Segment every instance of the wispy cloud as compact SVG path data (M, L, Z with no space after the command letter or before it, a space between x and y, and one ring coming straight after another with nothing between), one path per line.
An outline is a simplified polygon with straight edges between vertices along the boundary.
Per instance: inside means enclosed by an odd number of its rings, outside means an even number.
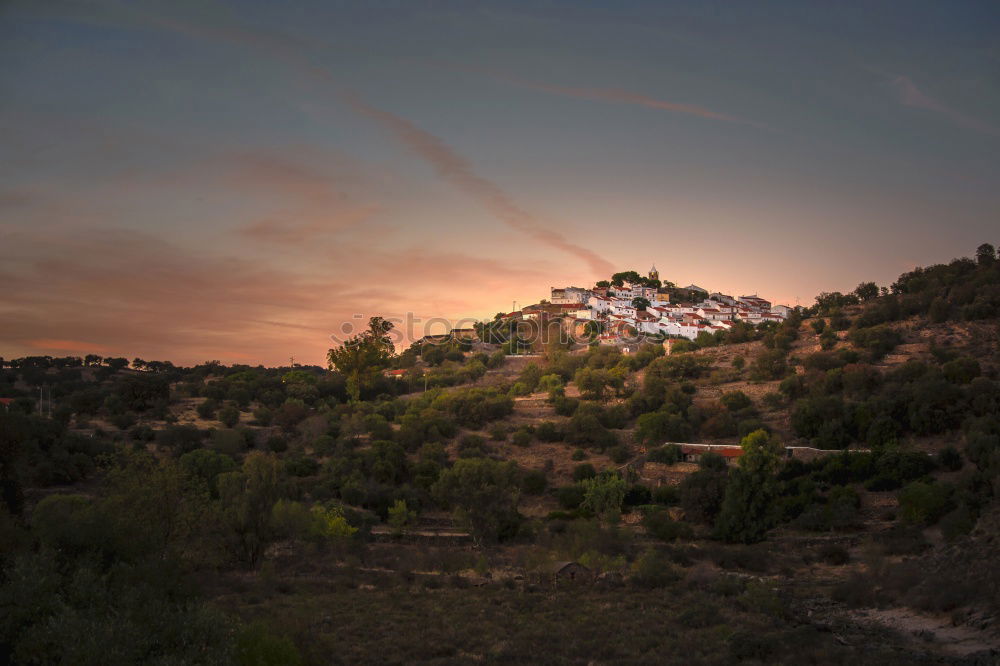
M497 184L479 175L468 161L457 153L442 139L418 127L406 119L368 103L355 93L341 90L340 98L356 112L369 118L392 133L402 144L433 167L440 177L472 197L481 205L504 223L538 241L577 257L585 262L596 275L607 275L613 272L613 265L595 252L570 241L562 234L547 227L544 223L521 207L513 198Z
M488 308L504 309L512 298L522 298L524 284L547 284L559 270L532 264L480 258L422 248L388 250L363 244L327 248L324 266L309 261L293 267L277 267L265 258L238 255L209 247L187 248L153 234L115 228L34 225L3 232L0 248L0 313L0 357L29 353L110 353L196 362L210 358L226 360L249 359L269 363L284 362L291 353L305 362L319 362L344 322L356 323L372 315L401 316L409 310L426 322L429 317L461 318ZM406 334L424 335L420 325Z
M337 188L333 178L327 173L272 153L253 152L226 156L222 161L225 172L225 179L230 187L250 193L265 191L278 195L284 202L283 210L245 225L239 232L254 240L289 244L309 243L317 237L356 227L371 220L380 210L379 205L352 202L349 196Z
M614 265L595 252L575 243L517 203L513 196L496 183L477 173L470 162L460 155L441 138L419 127L408 119L370 104L358 94L342 86L328 71L311 60L308 46L283 35L259 32L232 25L194 23L163 16L142 16L129 12L126 22L118 22L113 18L106 19L121 27L143 22L148 26L179 33L193 38L230 41L285 63L299 72L321 82L334 92L341 101L358 114L373 121L392 136L411 153L428 163L441 178L466 194L503 223L535 240L583 260L597 277L613 273ZM249 232L266 235L274 232L273 224L267 223Z
M665 100L639 93L615 88L593 87L575 87L550 84L520 77L492 69L461 65L451 65L449 68L488 76L496 80L520 87L540 91L550 94L588 100L635 105L673 113L690 115L705 119L768 129L765 125L733 115L712 110L701 106Z
M1000 127L991 124L970 116L927 94L920 90L910 78L905 76L899 76L892 80L892 85L900 101L904 106L927 110L943 115L959 126L993 136L1000 136Z

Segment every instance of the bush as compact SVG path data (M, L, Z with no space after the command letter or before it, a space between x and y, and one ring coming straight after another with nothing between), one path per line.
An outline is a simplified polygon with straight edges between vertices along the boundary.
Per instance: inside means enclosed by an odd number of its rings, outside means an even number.
M589 463L583 463L574 467L573 472L573 481L578 482L596 477L597 473L593 465Z
M929 544L923 534L922 529L918 526L897 524L878 535L877 543L881 546L886 555L911 555L918 554L928 548Z
M576 411L579 406L580 401L574 398L570 398L563 396L557 396L553 403L553 407L556 414L562 416L572 416Z
M258 622L250 625L241 630L236 636L235 655L235 663L239 666L297 666L302 663L301 657L294 644L289 638L274 636L263 623Z
M575 461L581 461L587 459L587 453L581 448L577 448L579 449L575 449L571 455L571 459Z
M667 444L651 451L647 456L647 461L651 462L671 465L679 462L682 458L682 451L680 446L676 444Z
M613 462L617 464L623 464L628 461L631 456L631 450L625 445L618 445L610 449L608 453Z
M288 444L286 439L279 435L273 435L267 439L266 446L271 452L280 453L286 451L288 448Z
M524 448L529 447L534 438L531 432L526 429L520 429L515 431L512 437L512 443L516 446Z
M907 522L917 525L930 525L934 524L953 508L952 495L953 489L950 485L943 483L929 483L918 481L909 484L900 491L899 496L900 515Z
M963 504L953 511L944 516L940 522L940 528L944 537L948 541L952 541L971 532L975 524L975 520L969 508Z
M939 465L943 468L950 471L958 471L963 465L962 456L954 446L949 445L937 454L937 460Z
M579 483L574 485L566 486L559 488L556 492L556 497L561 507L567 510L576 510L582 503L585 496L585 490Z
M653 503L663 505L674 505L679 503L679 494L676 486L662 485L653 490L651 499Z
M238 424L240 419L240 413L239 409L233 406L226 406L219 410L217 415L219 420L228 428L232 428Z
M868 350L871 360L878 360L882 358L902 342L901 334L885 324L866 328L855 328L849 336L852 343L857 347Z
M667 586L679 580L680 575L664 553L656 549L649 549L640 555L632 565L629 582L637 587L656 588Z
M715 626L720 624L725 620L717 607L713 604L703 601L698 601L687 606L677 614L676 621L682 626L695 629Z
M968 357L962 357L945 363L942 367L942 372L945 378L950 382L957 384L968 384L974 379L980 376L981 372L980 364L976 359Z
M819 551L819 556L822 561L835 566L841 566L847 564L850 560L850 556L848 550L839 544L829 544L822 545Z
M540 495L545 492L548 483L546 475L543 470L532 470L525 473L522 479L522 490L529 495Z
M256 422L261 426L265 427L270 426L273 421L273 411L269 408L265 406L260 406L253 411L253 415Z
M539 424L536 428L535 434L540 441L545 442L553 442L562 441L564 434L558 425L550 421L546 421Z
M722 394L720 401L724 407L731 412L735 412L754 406L751 400L747 395L741 391L732 391Z
M786 360L786 353L779 349L774 349L763 352L756 357L750 367L750 377L755 380L763 381L780 379L786 375L788 371L788 366Z
M765 635L749 630L739 630L730 635L727 641L730 656L735 662L746 661L756 661L767 664L768 659L777 650L776 639L772 636Z
M648 534L665 542L670 542L679 539L690 539L693 534L693 530L688 524L671 519L667 510L652 510L645 514L642 523Z
M686 518L694 522L706 524L711 524L720 511L728 476L726 470L702 469L689 475L683 480L678 488L681 506L685 513Z
M200 403L196 408L196 411L200 418L207 420L213 419L218 408L218 403L216 400L209 398Z

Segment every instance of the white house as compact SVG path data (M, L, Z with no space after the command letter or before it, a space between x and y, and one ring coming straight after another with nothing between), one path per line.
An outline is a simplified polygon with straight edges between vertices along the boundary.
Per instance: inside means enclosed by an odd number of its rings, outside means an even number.
M791 314L794 309L786 305L773 305L771 308L771 313L779 316L786 320Z
M558 288L554 287L550 288L550 302L554 304L586 304L591 294L590 290L570 286L572 287Z
M729 319L731 315L730 313L724 312L717 308L701 307L695 312L704 319L711 321L721 321Z
M770 311L771 303L755 294L756 295L744 296L739 296L738 301L753 310L760 311Z
M611 299L601 296L593 295L588 298L587 304L595 314L601 314L609 312L612 307L612 303Z

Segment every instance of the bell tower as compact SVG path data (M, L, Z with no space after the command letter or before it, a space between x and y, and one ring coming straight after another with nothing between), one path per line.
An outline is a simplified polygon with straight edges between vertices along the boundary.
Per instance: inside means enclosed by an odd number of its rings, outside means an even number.
M647 277L651 280L659 280L659 274L654 264L650 270Z

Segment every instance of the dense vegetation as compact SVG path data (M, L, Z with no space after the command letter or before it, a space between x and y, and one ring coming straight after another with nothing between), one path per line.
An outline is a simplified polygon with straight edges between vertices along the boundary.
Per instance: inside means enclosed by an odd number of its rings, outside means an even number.
M937 612L996 605L1000 587L995 567L982 570L974 587L962 582L954 558L974 560L983 530L996 530L1000 481L1000 394L997 317L1000 309L1000 264L991 246L981 246L976 257L909 272L885 290L864 282L851 294L826 294L779 326L742 327L675 346L670 356L652 342L631 355L600 345L574 350L555 342L537 345L531 361L514 364L509 355L524 350L516 330L500 318L479 327L484 344L461 340L415 345L396 355L387 343L390 324L375 317L369 329L329 352L330 367L263 368L210 362L188 368L143 359L26 357L2 362L0 425L0 660L21 663L345 663L461 660L468 655L512 662L661 661L666 650L681 650L695 661L846 662L861 654L871 661L905 660L907 655L859 641L835 640L796 611L819 593L849 607L900 604ZM781 584L784 573L817 563L846 568L831 593ZM681 442L741 444L744 452L735 466L711 452L688 464ZM578 561L598 580L579 589L554 585L553 561ZM643 467L658 465L678 472L680 482L643 482ZM834 450L808 461L789 456L788 445ZM791 551L771 544L787 535L808 539ZM870 509L872 498L892 499L887 510ZM935 539L951 545L950 556L930 546ZM736 574L777 576L764 584ZM556 632L566 640L557 651L548 642ZM604 610L611 603L621 614L612 621ZM527 404L546 416L525 418ZM611 630L621 639L594 641Z

